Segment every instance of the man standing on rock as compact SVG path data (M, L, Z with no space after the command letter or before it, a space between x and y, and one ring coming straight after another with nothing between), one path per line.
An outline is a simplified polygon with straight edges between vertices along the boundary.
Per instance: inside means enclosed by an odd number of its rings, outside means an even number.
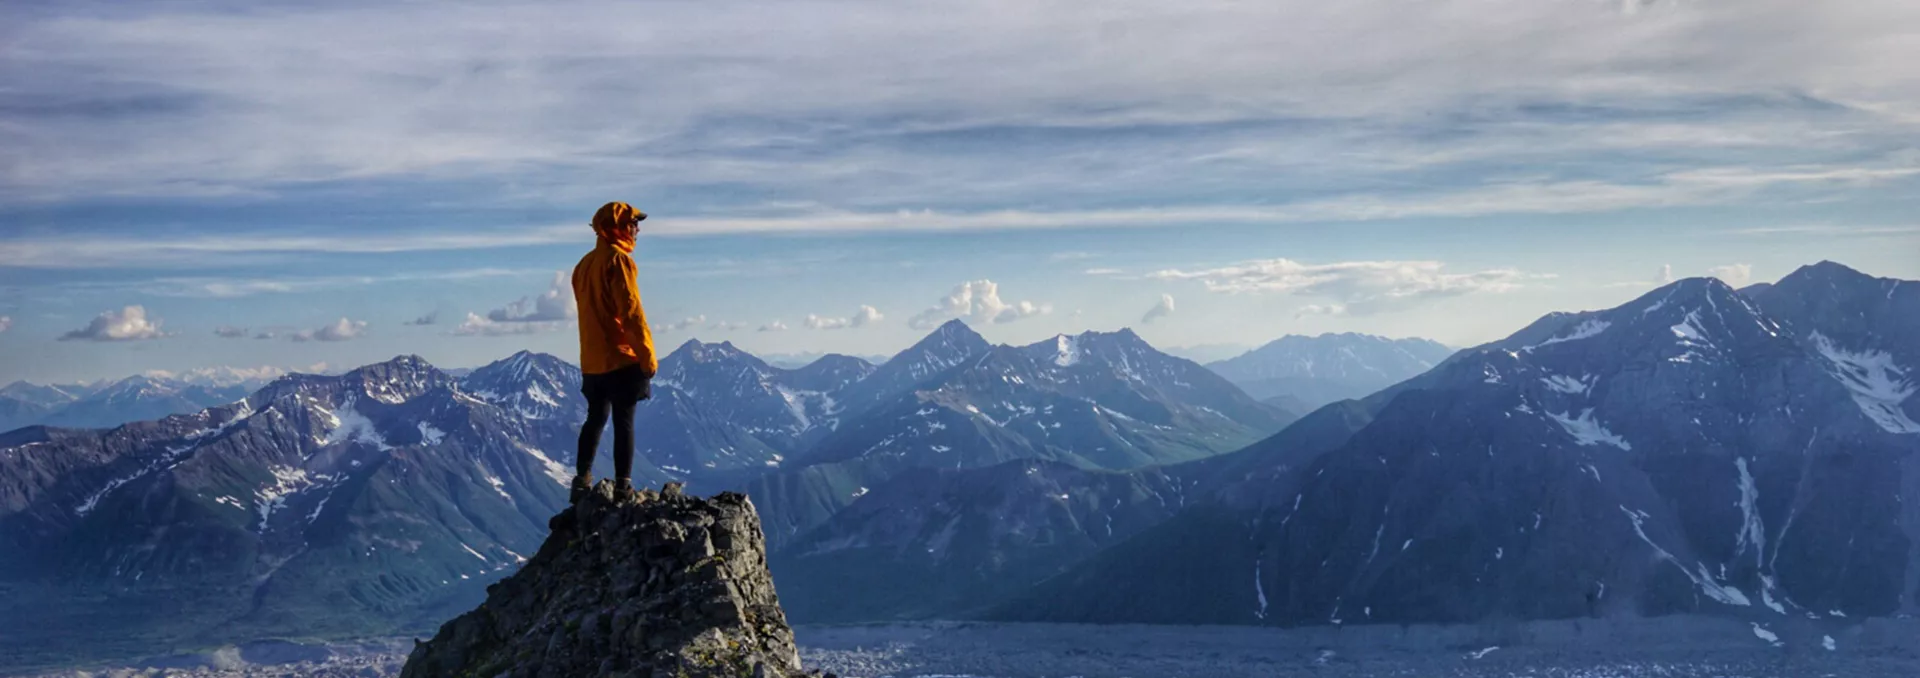
M611 416L614 429L613 449L617 492L630 492L634 451L633 418L638 402L650 398L650 382L658 368L650 331L644 315L636 281L637 268L631 256L639 224L647 215L624 202L610 202L598 210L592 221L598 245L581 259L573 271L572 283L577 305L584 393L588 402L588 415L578 438L577 474L572 483L570 501L577 502L592 486L591 470L603 428Z

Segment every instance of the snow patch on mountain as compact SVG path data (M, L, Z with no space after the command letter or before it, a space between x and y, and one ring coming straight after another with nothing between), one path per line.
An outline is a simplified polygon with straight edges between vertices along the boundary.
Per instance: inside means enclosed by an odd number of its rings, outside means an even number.
M359 412L356 407L356 399L350 395L338 410L325 410L333 425L321 444L328 446L349 442L358 442L386 452L393 449L377 430L372 420Z
M1552 375L1541 380L1544 385L1551 390L1566 394L1584 394L1590 391L1593 385L1591 376L1584 376L1578 379L1563 375Z
M1597 336L1609 329L1612 324L1608 321L1597 319L1589 319L1574 328L1573 332L1565 336L1557 336L1537 344L1526 346L1522 350L1528 352L1547 346L1562 343L1587 339Z
M417 423L417 427L422 437L422 441L428 445L436 445L443 441L446 433L428 423L423 421Z
M1557 423L1581 446L1610 445L1629 452L1633 447L1625 439L1606 428L1593 417L1593 408L1587 408L1576 418L1559 413L1547 412L1547 416Z
M1849 351L1838 346L1827 337L1817 331L1810 335L1815 347L1829 363L1831 375L1848 388L1860 410L1884 430L1898 434L1920 434L1920 423L1915 422L1903 409L1903 405L1915 392L1916 386L1909 370L1895 363L1890 353L1875 350Z
M1654 542L1645 532L1643 522L1648 517L1645 513L1635 511L1624 506L1618 507L1630 520L1636 533L1640 539L1654 550L1657 557L1673 565L1682 571L1707 597L1724 604L1739 606L1751 606L1751 601L1738 589L1715 581L1704 565L1698 565L1698 571L1690 570L1669 552Z
M1054 364L1061 367L1071 366L1079 362L1081 355L1076 338L1062 334L1056 337L1056 354L1053 360Z
M1735 460L1739 475L1740 506L1743 518L1742 526L1737 538L1735 556L1743 554L1750 545L1758 555L1765 552L1765 533L1757 508L1758 492L1746 458L1742 457Z

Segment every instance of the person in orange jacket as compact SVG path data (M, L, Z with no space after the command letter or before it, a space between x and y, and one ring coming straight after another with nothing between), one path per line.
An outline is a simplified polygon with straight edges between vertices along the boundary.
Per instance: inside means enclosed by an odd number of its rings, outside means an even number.
M578 439L577 474L572 484L570 501L577 502L592 486L591 470L603 428L611 417L614 429L613 450L617 491L630 492L633 455L633 418L638 402L650 398L650 382L658 368L652 338L643 310L636 282L637 268L631 256L640 223L648 215L623 202L611 202L600 208L591 221L598 240L595 248L581 259L573 271L572 282L577 306L583 380L582 392L588 400L588 414Z

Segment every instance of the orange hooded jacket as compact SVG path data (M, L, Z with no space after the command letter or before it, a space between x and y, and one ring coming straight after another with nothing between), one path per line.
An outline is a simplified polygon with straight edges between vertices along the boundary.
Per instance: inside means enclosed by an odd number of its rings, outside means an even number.
M637 268L630 254L634 246L633 235L645 214L623 202L612 202L602 207L591 222L598 237L597 247L582 258L573 271L572 284L577 304L582 370L586 374L600 374L639 364L650 378L658 369L650 329L647 324L636 282Z

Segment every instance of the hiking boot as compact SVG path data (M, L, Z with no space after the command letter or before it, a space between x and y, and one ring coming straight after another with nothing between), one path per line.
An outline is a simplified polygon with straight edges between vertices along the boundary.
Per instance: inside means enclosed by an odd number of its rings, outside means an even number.
M581 474L576 476L571 485L569 504L576 504L592 490L593 482L591 474Z
M617 478L615 481L615 493L616 497L628 497L636 494L630 478Z

